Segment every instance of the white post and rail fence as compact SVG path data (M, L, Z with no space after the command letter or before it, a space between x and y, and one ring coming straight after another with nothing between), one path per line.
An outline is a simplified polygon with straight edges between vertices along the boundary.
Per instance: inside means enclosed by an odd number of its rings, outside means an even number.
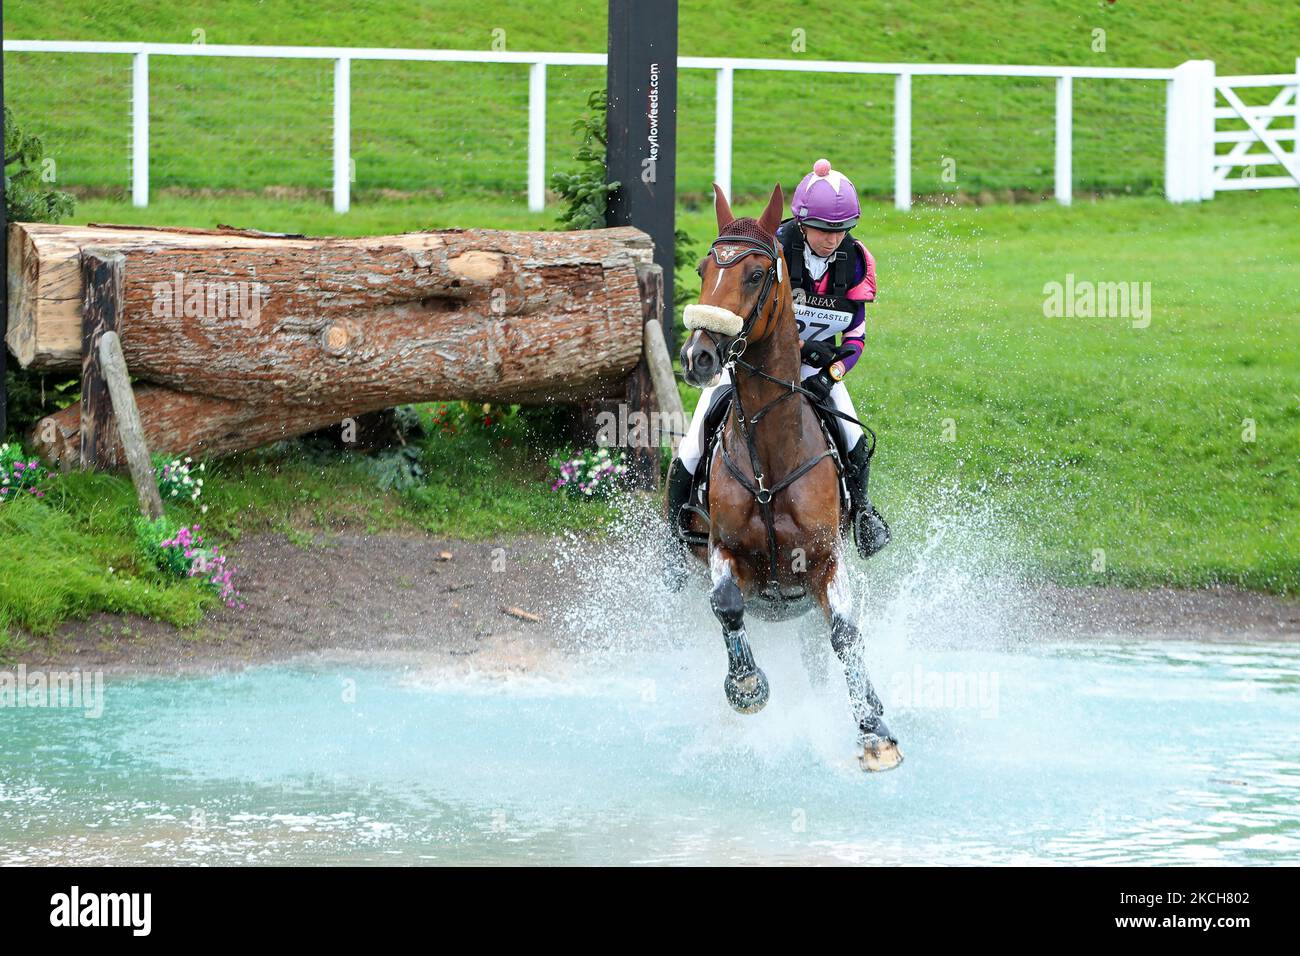
M1073 194L1073 83L1077 79L1166 81L1165 194L1171 202L1210 200L1218 190L1300 188L1300 93L1300 57L1292 73L1217 77L1213 60L1189 61L1171 69L1044 66L915 64L700 57L681 56L678 67L716 72L714 179L731 194L734 79L738 70L894 76L894 201L898 209L909 209L912 202L912 78L941 77L1010 77L1055 79L1054 192L1058 203L1069 205ZM19 40L5 40L6 52L132 55L132 200L137 207L149 205L149 68L151 56L245 57L334 61L332 201L337 212L348 212L351 200L351 63L358 60L524 64L529 66L527 181L528 209L539 212L545 204L545 151L547 67L605 66L605 53L565 53ZM1269 104L1246 105L1237 92L1243 88L1279 88ZM1279 175L1254 176L1255 168L1280 167ZM1217 144L1232 143L1230 152L1218 153ZM1246 128L1221 129L1225 122ZM1291 125L1273 126L1282 119Z

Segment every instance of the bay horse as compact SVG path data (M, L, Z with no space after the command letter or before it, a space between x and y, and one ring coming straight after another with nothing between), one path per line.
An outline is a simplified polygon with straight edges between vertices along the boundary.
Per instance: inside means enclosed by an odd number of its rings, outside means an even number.
M708 541L690 549L707 565L712 585L710 604L721 625L729 662L724 687L729 703L741 713L755 713L768 702L768 680L755 661L745 629L746 604L762 618L784 619L806 613L816 602L829 625L831 645L845 672L864 771L889 770L902 763L901 749L882 718L883 708L868 676L843 555L840 483L832 447L799 377L802 363L789 274L776 234L785 201L778 183L760 219L735 218L721 189L714 183L718 235L699 268L702 281L699 301L683 311L689 336L680 353L684 379L695 388L710 385L727 369L734 383L731 406L708 463ZM683 508L695 530L703 533L702 518Z

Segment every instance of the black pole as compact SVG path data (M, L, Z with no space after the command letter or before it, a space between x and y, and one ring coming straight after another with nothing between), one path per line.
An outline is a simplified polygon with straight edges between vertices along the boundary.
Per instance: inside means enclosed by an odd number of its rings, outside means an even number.
M663 305L660 317L670 350L674 349L673 274L674 259L678 0L609 0L607 85L608 97L607 182L620 182L622 187L611 196L606 219L609 226L632 225L648 233L654 239L655 261L663 270Z
M4 184L4 176L0 174L0 444L4 441L7 434L7 348L6 339L8 322L7 283L8 272L7 251L7 197ZM3 0L0 0L0 117L4 110L4 65L3 42ZM0 173L7 167L7 158L4 154L4 147L0 145Z

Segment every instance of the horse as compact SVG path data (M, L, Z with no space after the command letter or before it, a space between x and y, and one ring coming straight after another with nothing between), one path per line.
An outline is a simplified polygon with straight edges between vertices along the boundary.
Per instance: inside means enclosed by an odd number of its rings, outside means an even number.
M778 183L759 219L734 217L723 191L714 183L718 235L699 267L701 290L698 303L685 307L684 322L690 333L680 352L684 379L695 388L713 384L727 368L734 383L731 406L708 463L708 529L698 513L682 509L690 528L708 541L688 547L707 567L711 582L710 605L721 625L729 664L723 688L732 707L742 713L757 713L770 696L767 677L757 665L744 627L747 606L761 617L781 620L800 616L818 604L829 628L831 646L844 669L858 736L860 766L866 771L891 770L902 762L901 749L883 720L883 707L868 676L861 633L856 623L843 552L844 521L834 447L811 404L815 397L800 386L801 358L789 273L776 235L785 201Z

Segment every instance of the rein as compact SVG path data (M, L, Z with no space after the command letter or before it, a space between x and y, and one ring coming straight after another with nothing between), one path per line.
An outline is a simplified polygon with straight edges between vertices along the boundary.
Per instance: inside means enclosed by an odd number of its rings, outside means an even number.
M854 417L819 401L815 394L794 382L776 378L743 359L749 336L760 315L765 311L774 284L780 281L780 258L775 246L754 238L742 236L720 236L711 244L710 253L721 268L725 268L751 254L767 255L772 263L765 272L763 285L753 308L726 349L723 367L733 372L733 414L749 455L754 481L744 474L728 451L724 431L720 444L724 463L730 473L758 502L764 521L768 541L769 563L769 584L779 596L778 571L778 549L772 504L773 497L799 480L824 458L835 456L834 441L827 449L805 461L769 488L757 452L753 430L767 413L792 395L801 394L816 408L859 425L872 436L868 460L874 455L876 444L875 432ZM747 417L734 371L738 367L749 374L785 387L788 391L759 408L752 416ZM727 255L719 252L718 245L741 245L740 249ZM704 330L722 353L721 345L712 329Z

